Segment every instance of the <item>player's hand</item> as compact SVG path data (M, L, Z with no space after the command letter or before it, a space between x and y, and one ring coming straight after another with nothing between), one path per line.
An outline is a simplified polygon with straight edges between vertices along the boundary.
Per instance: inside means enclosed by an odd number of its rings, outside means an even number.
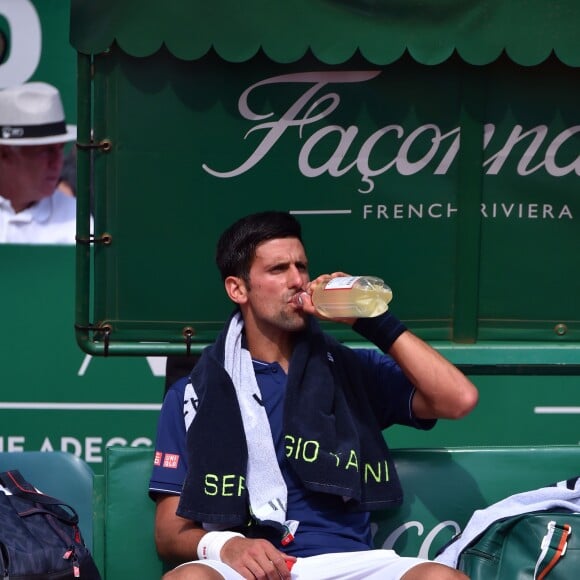
M278 550L268 540L236 537L227 541L221 550L221 560L235 570L246 579L251 580L255 579L262 580L290 580L290 571L287 562L293 563L297 559Z

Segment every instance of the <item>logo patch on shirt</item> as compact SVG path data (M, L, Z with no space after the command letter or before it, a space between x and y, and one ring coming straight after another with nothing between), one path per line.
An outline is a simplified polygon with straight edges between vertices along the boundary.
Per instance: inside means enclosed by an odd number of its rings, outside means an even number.
M172 454L166 453L163 462L163 467L166 468L170 468L175 469L178 467L179 459L179 455L175 454Z
M160 466L162 461L163 453L159 451L157 451L155 452L154 461L154 466Z

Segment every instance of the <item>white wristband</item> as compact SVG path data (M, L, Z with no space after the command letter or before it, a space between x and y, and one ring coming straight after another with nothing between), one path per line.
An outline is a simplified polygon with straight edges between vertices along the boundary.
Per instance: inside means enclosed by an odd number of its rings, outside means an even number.
M244 535L240 533L228 531L214 531L208 532L200 539L197 548L198 559L203 560L214 560L221 561L221 551L225 543L233 537L244 537Z

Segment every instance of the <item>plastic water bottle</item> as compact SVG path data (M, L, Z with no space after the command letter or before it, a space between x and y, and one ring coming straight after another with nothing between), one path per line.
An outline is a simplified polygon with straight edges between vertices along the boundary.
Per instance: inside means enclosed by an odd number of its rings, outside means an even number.
M392 291L380 278L369 276L346 276L333 278L327 283L316 288L312 296L313 304L320 313L331 318L366 318L375 317L387 311L389 303L392 299Z

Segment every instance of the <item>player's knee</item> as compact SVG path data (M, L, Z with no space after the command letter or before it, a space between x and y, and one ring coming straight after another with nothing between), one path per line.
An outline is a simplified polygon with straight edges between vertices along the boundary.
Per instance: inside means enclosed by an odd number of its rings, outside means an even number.
M401 580L470 580L464 573L445 565L432 562L427 562L417 565L411 569L401 577Z
M224 580L222 575L218 572L207 566L200 564L186 564L178 567L170 571L163 575L162 580Z

